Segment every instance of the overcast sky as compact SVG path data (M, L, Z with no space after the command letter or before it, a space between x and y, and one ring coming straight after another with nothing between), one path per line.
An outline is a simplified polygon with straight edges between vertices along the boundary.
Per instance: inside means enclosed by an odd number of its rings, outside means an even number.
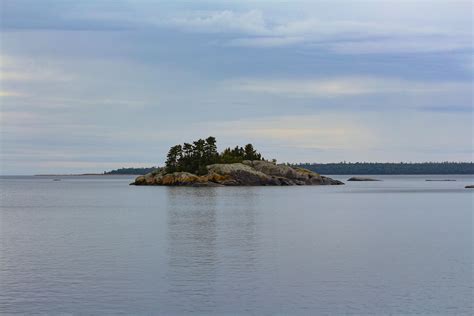
M473 77L472 1L241 1L71 1L1 0L0 56L1 174L100 172L119 167L161 165L170 145L212 135L217 138L219 148L252 142L266 158L276 158L279 162L402 161L473 161Z

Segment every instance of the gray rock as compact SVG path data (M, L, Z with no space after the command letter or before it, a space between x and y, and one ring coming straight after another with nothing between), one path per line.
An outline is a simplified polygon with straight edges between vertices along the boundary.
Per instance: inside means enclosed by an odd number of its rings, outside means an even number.
M254 169L267 175L286 178L291 179L299 179L300 175L296 171L296 170L288 166L284 165L278 165L271 162L265 161L256 161L258 160L252 161L247 160L242 162L242 164L249 166Z
M381 181L381 180L365 177L352 177L347 180L348 181Z
M322 180L322 184L325 185L343 185L345 184L341 181L327 177L321 176Z
M207 166L208 173L202 176L198 176L187 172L181 172L167 173L162 169L136 178L134 185L153 185L186 186L205 187L212 186L267 186L314 185L331 185L344 184L341 182L327 177L323 177L318 174L308 170L299 168L292 168L286 165L279 165L265 161L244 161L243 163L223 164L215 164Z
M146 184L145 177L146 176L138 176L133 183L130 184L133 185L144 185Z
M215 164L207 166L208 171L214 173L222 175L227 175L231 177L237 184L242 185L269 185L272 181L270 176L262 172L258 171L253 168L248 166L241 163L235 163L231 164ZM229 181L226 182L228 186L229 185Z

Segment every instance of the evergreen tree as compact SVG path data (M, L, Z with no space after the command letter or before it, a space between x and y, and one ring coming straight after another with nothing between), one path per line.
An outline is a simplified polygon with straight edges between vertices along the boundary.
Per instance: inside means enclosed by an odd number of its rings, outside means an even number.
M232 156L239 162L243 161L244 157L244 149L242 147L236 146L231 152Z
M178 171L178 162L182 157L182 149L181 145L178 145L171 147L167 155L166 166L166 171L169 172L174 172Z
M191 167L193 156L193 147L192 145L188 143L184 143L183 145L182 152L182 157L179 161L178 163L179 165L179 169L182 171L188 171L192 169L192 165Z
M206 144L205 142L204 148L205 164L208 165L216 163L218 161L219 155L217 151L216 138L211 136L206 139Z
M247 160L260 160L262 159L261 154L257 152L254 148L252 144L247 144L244 149L244 159Z
M201 174L205 173L206 167L205 169L206 164L205 157L205 147L206 143L204 139L200 139L198 140L193 142L193 151L192 170L196 173Z

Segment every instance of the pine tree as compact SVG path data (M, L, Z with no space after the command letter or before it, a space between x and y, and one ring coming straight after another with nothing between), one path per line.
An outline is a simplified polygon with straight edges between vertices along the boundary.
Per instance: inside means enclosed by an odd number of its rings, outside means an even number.
M261 154L258 153L254 148L252 144L247 144L244 149L245 152L244 157L245 160L260 160L262 159Z
M211 136L206 139L206 142L204 146L205 164L208 165L216 163L218 160L219 155L217 151L216 138Z
M205 173L205 147L206 143L203 139L199 139L199 140L193 142L193 149L192 172L200 174Z
M192 165L191 167L193 157L192 156L193 152L193 148L191 144L187 143L184 143L182 149L182 157L178 162L180 170L189 172L192 168Z
M167 155L166 166L166 171L170 173L178 171L178 162L182 157L182 149L181 145L177 145L172 147L171 147Z

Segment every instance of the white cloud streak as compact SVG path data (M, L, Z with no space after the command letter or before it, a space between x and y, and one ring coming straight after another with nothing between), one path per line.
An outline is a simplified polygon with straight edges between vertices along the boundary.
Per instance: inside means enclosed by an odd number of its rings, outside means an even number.
M349 77L343 77L324 79L246 79L234 80L226 82L227 86L233 89L249 92L275 94L295 96L332 97L358 95L403 93L404 94L425 94L469 92L472 87L470 84L461 82L436 82L414 81L392 78L367 77L359 76L351 76Z
M325 113L321 115L292 115L230 121L216 122L209 122L205 125L212 131L217 131L222 138L254 139L260 143L265 142L284 144L291 147L296 148L331 149L343 148L350 149L358 148L357 149L370 147L376 139L370 129L365 126L359 124L352 117Z

